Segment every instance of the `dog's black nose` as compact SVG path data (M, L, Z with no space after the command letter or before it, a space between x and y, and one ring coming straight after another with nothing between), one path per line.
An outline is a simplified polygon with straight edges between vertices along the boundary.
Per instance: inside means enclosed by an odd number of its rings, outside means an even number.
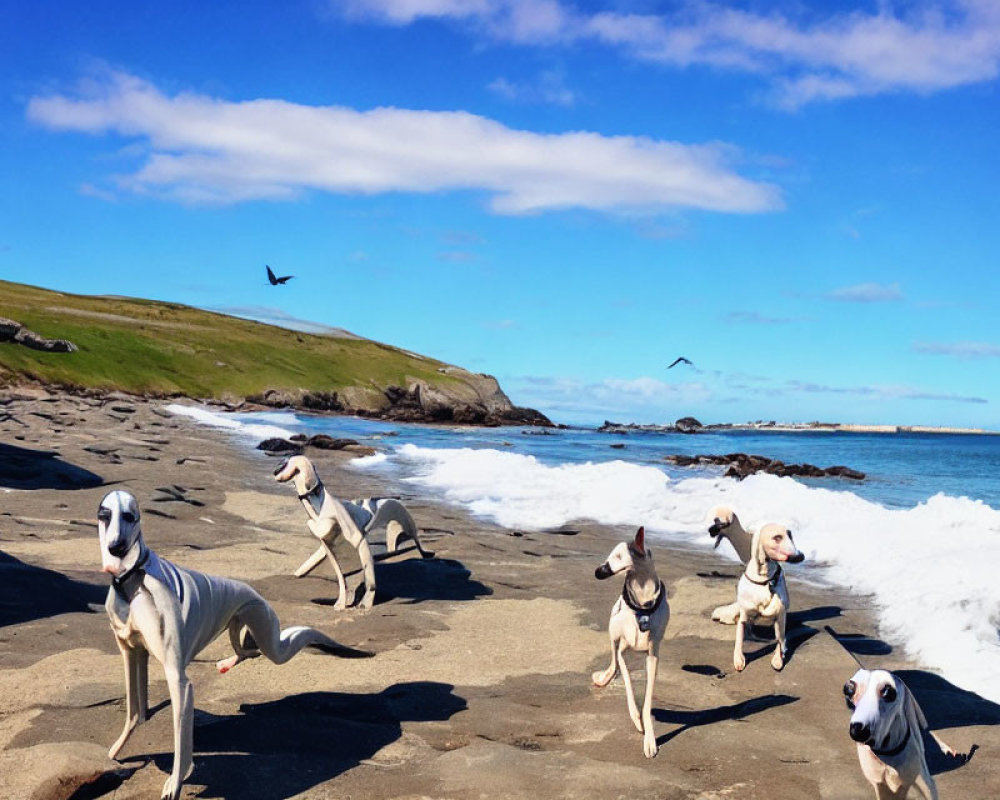
M804 561L805 556L801 552L797 552L787 558L788 562L793 563L799 563Z
M117 541L108 547L108 552L113 556L117 558L121 558L125 556L129 549L128 541Z
M868 725L858 722L852 722L849 728L849 732L851 739L857 742L867 742L871 737L871 730Z
M608 578L613 574L612 569L607 562L595 569L595 577L600 580Z
M286 467L288 463L288 459L286 458L281 461L281 463L273 470L273 475L276 476L283 471Z

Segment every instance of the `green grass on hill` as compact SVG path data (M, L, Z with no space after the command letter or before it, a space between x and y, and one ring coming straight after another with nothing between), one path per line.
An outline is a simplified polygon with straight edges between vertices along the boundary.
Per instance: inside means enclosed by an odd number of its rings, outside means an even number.
M134 299L72 295L0 280L0 315L17 321L45 337L69 339L79 347L78 353L44 353L9 343L0 343L0 383L26 378L64 386L121 390L133 393L182 394L193 397L245 396L273 389L332 392L353 385L383 388L390 385L406 385L406 378L422 378L440 386L455 380L436 371L444 362L417 356L377 342L302 333L176 304Z

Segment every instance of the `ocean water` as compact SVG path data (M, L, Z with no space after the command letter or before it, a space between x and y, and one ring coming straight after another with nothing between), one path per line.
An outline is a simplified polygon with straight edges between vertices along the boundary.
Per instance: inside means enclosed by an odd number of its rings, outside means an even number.
M504 526L538 531L585 517L608 525L645 526L651 537L710 549L705 514L718 503L733 506L745 524L772 519L789 525L807 562L788 568L800 577L870 596L884 639L956 684L1000 703L1000 523L1000 436L978 435L718 432L693 435L634 432L622 436L581 429L552 431L548 436L530 428L464 429L394 424L343 417L326 417L280 412L226 414L176 405L170 409L227 429L251 445L266 436L303 432L347 436L379 446L379 455L354 461L355 468L384 474ZM864 483L841 479L796 479L757 474L741 482L721 477L722 468L680 468L664 463L664 455L743 452L825 467L840 463L869 474ZM718 557L736 560L724 544Z

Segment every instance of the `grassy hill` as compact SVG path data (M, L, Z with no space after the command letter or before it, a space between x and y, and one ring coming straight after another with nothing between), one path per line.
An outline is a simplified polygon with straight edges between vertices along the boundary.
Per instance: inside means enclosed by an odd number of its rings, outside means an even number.
M199 398L247 397L270 389L336 393L352 386L381 389L421 380L443 389L463 381L459 375L438 372L446 364L373 341L303 333L171 303L113 297L72 295L0 280L0 317L9 317L45 337L71 340L80 349L74 353L47 353L10 343L0 343L0 383L15 383L26 379L57 385L163 395L181 394Z

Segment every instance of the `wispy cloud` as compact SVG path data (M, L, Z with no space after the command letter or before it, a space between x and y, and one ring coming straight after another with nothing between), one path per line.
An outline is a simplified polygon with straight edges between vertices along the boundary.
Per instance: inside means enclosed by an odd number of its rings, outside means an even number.
M500 320L491 320L483 322L483 327L490 330L509 330L518 327L516 322L510 319L502 319Z
M1000 345L984 342L966 341L964 342L923 342L915 343L912 348L915 352L927 354L950 356L965 359L1000 358Z
M789 318L768 316L755 311L735 311L727 314L724 318L725 322L740 324L765 325L777 325L791 323L795 319Z
M962 395L951 393L940 393L903 385L873 385L851 386L835 386L791 380L786 382L786 389L790 391L813 394L831 394L860 396L886 400L924 400L982 404L989 402L985 397Z
M608 3L610 10L593 12L574 3L549 0L330 0L331 7L348 17L402 26L420 19L448 20L469 27L473 34L525 45L568 45L580 42L595 42L620 49L627 57L682 68L696 64L749 73L769 78L775 103L791 109L813 101L833 100L898 91L927 93L994 79L1000 68L1000 7L992 0L944 0L899 4L877 3L871 10L831 11L821 15L770 10L764 14L723 3L688 0L672 5L670 13L622 13L619 4Z
M221 306L209 309L220 313L260 322L302 332L354 339L361 338L354 334L341 328L295 317L276 307L260 306Z
M864 303L873 303L898 301L903 299L903 294L899 283L894 283L885 285L876 283L863 283L833 290L826 295L827 299L843 302Z
M540 73L533 82L515 82L499 76L486 87L496 94L508 100L525 103L556 105L568 107L574 105L579 99L578 93L568 87L565 82L564 74L558 70L548 70Z
M436 254L437 259L441 261L453 263L469 263L476 260L478 256L475 252L464 250L450 250L448 251L442 251Z
M494 213L522 215L575 207L605 212L641 211L652 212L684 207L721 212L746 213L780 209L782 201L777 187L743 178L729 166L736 150L718 143L694 145L632 136L606 136L590 132L544 134L509 128L494 120L461 111L445 112L382 108L365 111L336 106L316 107L269 99L235 102L193 93L167 96L150 83L130 75L115 72L75 95L32 97L27 112L30 120L54 130L78 131L96 135L113 133L147 142L150 153L136 173L117 177L121 187L190 203L227 203L263 199L289 199L308 189L342 194L423 193L472 189L488 193Z

